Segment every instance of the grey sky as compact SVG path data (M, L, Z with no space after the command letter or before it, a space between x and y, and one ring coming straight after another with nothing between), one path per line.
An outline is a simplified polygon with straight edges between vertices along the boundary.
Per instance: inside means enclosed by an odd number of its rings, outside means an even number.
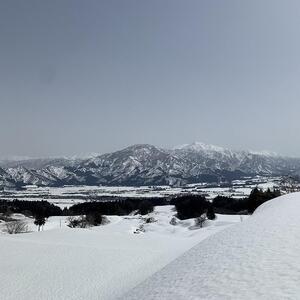
M52 156L94 152L104 153L135 143L149 143L160 146L170 146L198 141L239 149L272 150L283 154L300 155L300 1L253 0L249 1L214 0L201 1L153 0L149 1L135 0L80 1L72 0L30 1L0 0L0 155Z

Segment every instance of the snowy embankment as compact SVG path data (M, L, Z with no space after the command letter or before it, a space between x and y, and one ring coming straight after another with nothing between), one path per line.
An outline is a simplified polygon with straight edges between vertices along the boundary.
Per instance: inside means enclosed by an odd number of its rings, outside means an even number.
M246 221L229 228L206 239L158 272L130 292L123 299L165 299L265 299L300 299L300 287L299 283L300 269L300 193L294 193L277 198L264 204Z
M38 232L30 219L29 227L36 232L15 235L0 234L0 300L31 299L75 300L88 299L115 299L121 296L205 238L235 223L240 222L240 216L218 216L217 221L209 221L206 227L199 229L193 228L194 220L181 221L175 226L169 223L175 213L172 206L156 207L154 212L144 217L151 217L155 218L155 223L145 223L145 219L140 216L109 216L110 224L88 229L72 229L67 227L63 217L53 217L48 219L43 232ZM146 232L134 234L141 225Z

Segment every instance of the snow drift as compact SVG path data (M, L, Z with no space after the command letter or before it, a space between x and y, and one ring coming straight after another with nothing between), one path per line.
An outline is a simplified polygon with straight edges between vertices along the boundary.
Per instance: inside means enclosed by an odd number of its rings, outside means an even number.
M300 287L299 283L300 269L300 193L295 193L277 198L264 204L246 221L226 229L204 240L148 279L130 292L124 299L223 299L300 299Z

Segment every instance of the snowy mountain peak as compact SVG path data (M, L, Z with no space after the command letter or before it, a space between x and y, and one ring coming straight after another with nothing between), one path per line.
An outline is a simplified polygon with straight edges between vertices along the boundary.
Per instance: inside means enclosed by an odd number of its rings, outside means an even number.
M200 142L195 142L191 144L184 144L173 148L173 150L187 150L203 152L204 151L223 152L228 150L222 147L209 144L207 144Z
M280 157L268 152L259 153L251 151L236 151L199 142L176 147L172 150L163 149L147 144L138 144L113 152L86 159L77 160L59 159L38 159L18 162L4 163L0 164L3 169L2 176L0 172L0 182L6 182L24 185L29 184L52 186L58 186L70 184L103 185L182 185L195 182L223 182L254 175L275 176L285 174L300 174L300 159Z
M150 144L136 144L129 146L123 150L142 151L140 150L145 151L149 151L158 150L160 149Z

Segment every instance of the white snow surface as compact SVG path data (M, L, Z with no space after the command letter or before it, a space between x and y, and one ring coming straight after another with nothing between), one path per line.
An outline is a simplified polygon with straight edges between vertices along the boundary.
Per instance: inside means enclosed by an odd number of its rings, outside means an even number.
M253 215L243 222L222 231L204 240L138 286L121 299L162 299L166 300L189 299L300 299L300 287L299 283L300 275L300 219L299 215L300 207L300 192L283 196L267 202L258 208Z
M193 219L178 222L175 226L169 223L175 213L172 206L155 207L155 211L147 216L155 218L156 222L147 224L142 216L108 216L110 224L86 229L72 229L67 227L65 223L65 217L51 217L47 222L43 231L37 232L32 220L21 215L14 215L15 218L24 218L29 224L30 233L10 235L1 232L5 225L0 222L0 300L44 299L52 300L96 300L117 299L123 295L205 238L235 223L240 222L240 216L226 216L218 215L217 220L208 222L204 228L195 228ZM133 234L142 224L145 229L145 233Z

